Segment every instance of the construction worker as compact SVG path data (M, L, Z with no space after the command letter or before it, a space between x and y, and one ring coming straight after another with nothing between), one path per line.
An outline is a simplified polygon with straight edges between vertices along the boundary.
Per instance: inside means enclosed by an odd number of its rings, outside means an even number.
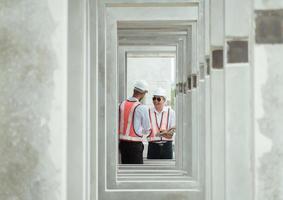
M148 138L148 142L149 140L147 159L173 159L173 146L172 148L173 135L175 131L175 113L173 109L165 106L166 98L166 91L162 88L158 88L154 91L152 100L154 107L150 108L150 117L152 128L152 132Z
M122 102L119 107L119 148L121 155L121 160L122 164L143 164L143 154L144 146L142 142L150 133L151 130L149 116L149 111L147 107L140 102L144 97L148 91L148 84L144 81L138 81L134 84L133 95Z

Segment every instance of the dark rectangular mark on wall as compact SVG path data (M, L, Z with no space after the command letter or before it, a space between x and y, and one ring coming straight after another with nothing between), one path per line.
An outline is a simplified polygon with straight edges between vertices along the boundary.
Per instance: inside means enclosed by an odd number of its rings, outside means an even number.
M192 88L192 82L191 77L190 75L187 79L187 90L191 90Z
M227 43L228 47L228 51L227 53L228 59L228 63L247 63L248 61L248 42L246 41L228 41Z
M206 60L205 58L206 62L206 68L207 72L206 70L207 75L210 75L210 60L209 56L206 56Z
M197 85L198 80L197 76L198 78L197 74L192 74L192 84L193 88L197 88Z
M217 69L222 69L223 67L223 49L216 49L218 50L213 50L212 53L212 68Z
M203 80L205 78L206 74L205 64L204 63L200 63L200 68L199 66L200 70L200 79Z
M259 10L255 12L256 14L256 20L255 18L256 24L256 31L255 29L256 37L256 43L261 44L266 44L283 43L283 9L278 9L280 10Z

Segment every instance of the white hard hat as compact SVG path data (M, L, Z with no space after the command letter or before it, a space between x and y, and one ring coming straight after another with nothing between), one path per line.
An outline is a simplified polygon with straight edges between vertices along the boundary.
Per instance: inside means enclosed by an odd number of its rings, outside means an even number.
M153 96L161 96L165 98L166 98L166 91L162 88L157 88L155 91L154 89Z
M147 82L143 80L138 80L140 81L136 81L134 85L134 90L136 90L142 93L147 93L148 91L148 84Z

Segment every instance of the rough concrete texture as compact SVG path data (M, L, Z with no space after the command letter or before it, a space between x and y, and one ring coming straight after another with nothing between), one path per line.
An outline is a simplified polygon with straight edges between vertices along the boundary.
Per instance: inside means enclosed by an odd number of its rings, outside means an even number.
M0 66L1 70L0 77L0 158L0 200L54 200L58 199L59 187L56 177L57 173L48 153L49 141L49 130L48 125L50 108L53 95L53 73L56 66L56 59L50 44L50 36L55 27L48 9L47 1L27 0L23 1L9 0L2 0L0 3Z
M256 192L257 200L283 200L283 145L282 147L283 139L283 128L282 124L283 118L282 114L283 112L283 67L282 53L283 51L283 45L257 45L255 53L255 76L261 76L260 71L261 66L267 68L266 81L261 86L261 96L255 96L255 101L261 101L262 107L258 106L254 109L262 109L262 116L256 122L260 132L255 134L261 134L272 141L272 146L270 150L259 156L257 172L257 185ZM255 141L258 145L259 141ZM260 105L256 103L255 105ZM261 48L261 50L257 49Z

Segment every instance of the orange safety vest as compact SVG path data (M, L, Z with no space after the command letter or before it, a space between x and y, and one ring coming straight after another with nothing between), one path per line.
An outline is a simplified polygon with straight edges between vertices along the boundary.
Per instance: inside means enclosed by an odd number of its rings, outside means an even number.
M137 101L132 102L134 101L125 100L120 104L119 111L119 136L120 140L125 140L129 141L138 142L142 141L142 136L137 134L135 131L133 124L134 124L134 116L135 110L141 103Z
M150 118L152 131L150 135L148 136L148 140L149 142L164 141L173 141L173 139L168 139L164 137L156 136L156 134L162 132L160 131L168 130L169 128L169 119L170 109L169 107L167 111L163 111L162 114L160 124L158 124L156 113L155 114L154 108L151 108L149 111Z

